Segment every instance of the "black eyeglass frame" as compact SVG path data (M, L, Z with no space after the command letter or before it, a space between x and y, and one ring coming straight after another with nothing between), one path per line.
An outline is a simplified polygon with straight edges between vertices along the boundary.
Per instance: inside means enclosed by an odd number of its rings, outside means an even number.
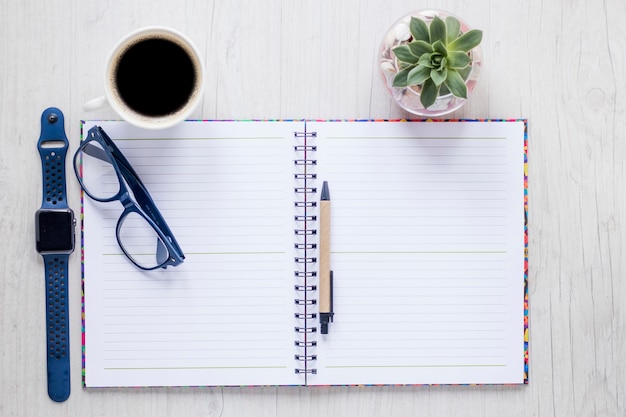
M118 147L100 126L94 126L88 132L87 136L83 140L73 159L75 173L82 189L91 199L101 202L109 202L118 200L125 207L116 225L116 237L118 244L126 256L134 265L143 270L152 270L180 265L184 261L185 256L165 220L158 209L147 189L134 169ZM139 264L126 250L120 241L119 232L124 220L131 213L136 213L145 219L154 230L165 245L168 252L168 258L154 267L146 267ZM93 195L83 183L82 174L79 170L79 165L82 171L82 161L77 160L83 152L94 157L111 163L118 179L119 185L119 191L110 198L101 198ZM97 142L100 146L89 149L89 144L93 141ZM131 196L126 183L130 187L136 201Z

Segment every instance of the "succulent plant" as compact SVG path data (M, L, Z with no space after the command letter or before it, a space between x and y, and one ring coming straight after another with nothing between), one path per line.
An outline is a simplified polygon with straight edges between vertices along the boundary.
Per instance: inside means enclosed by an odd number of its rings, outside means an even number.
M415 17L411 18L409 28L411 35L408 42L395 47L393 51L396 57L400 71L394 76L393 87L420 86L420 101L425 108L431 106L439 95L450 93L458 97L467 98L467 88L465 81L470 71L472 60L470 51L481 43L482 37L482 31L474 29L462 33L459 20L451 16L446 17L445 21L436 15L428 25L424 20Z

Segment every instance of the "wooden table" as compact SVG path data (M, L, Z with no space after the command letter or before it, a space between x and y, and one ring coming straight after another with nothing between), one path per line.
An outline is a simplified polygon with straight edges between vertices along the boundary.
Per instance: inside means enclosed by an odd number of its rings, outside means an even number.
M0 416L8 416L320 416L618 416L626 413L625 261L626 217L625 183L626 132L626 3L617 0L556 2L502 0L479 2L448 0L423 2L358 0L328 1L153 1L3 0L0 4L0 141L1 214L0 287ZM80 119L116 117L110 109L86 115L81 104L102 93L103 64L109 50L121 36L139 27L156 24L170 26L187 34L203 52L208 73L204 102L193 117L206 119L291 118L325 119L402 118L410 116L394 105L381 84L374 60L383 33L398 17L414 9L430 5L454 12L483 31L484 68L478 89L467 105L451 116L457 118L529 118L530 385L526 386L434 387L415 386L297 388L293 387L132 389L83 390L81 386L81 289L79 252L70 259L70 290L72 395L66 403L52 403L46 392L43 260L34 250L34 211L40 206L41 173L36 147L41 111L55 105L65 111L71 156L80 142ZM79 186L68 170L69 201L76 212L80 211Z

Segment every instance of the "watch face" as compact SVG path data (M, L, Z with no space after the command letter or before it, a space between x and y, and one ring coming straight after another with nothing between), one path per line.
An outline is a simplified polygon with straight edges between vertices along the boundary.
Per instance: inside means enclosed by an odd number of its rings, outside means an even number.
M74 247L74 216L71 210L67 209L65 210L41 210L37 212L36 220L37 236L36 248L38 252L71 252Z

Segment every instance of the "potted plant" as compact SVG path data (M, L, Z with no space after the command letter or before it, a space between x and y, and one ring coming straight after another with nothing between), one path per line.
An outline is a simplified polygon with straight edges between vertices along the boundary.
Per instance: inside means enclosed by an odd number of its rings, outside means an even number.
M401 107L413 113L424 116L436 116L448 113L461 107L474 89L479 75L481 62L480 43L482 39L482 31L470 28L465 22L450 13L436 10L414 12L397 21L388 32L381 45L379 56L380 69L387 88Z

